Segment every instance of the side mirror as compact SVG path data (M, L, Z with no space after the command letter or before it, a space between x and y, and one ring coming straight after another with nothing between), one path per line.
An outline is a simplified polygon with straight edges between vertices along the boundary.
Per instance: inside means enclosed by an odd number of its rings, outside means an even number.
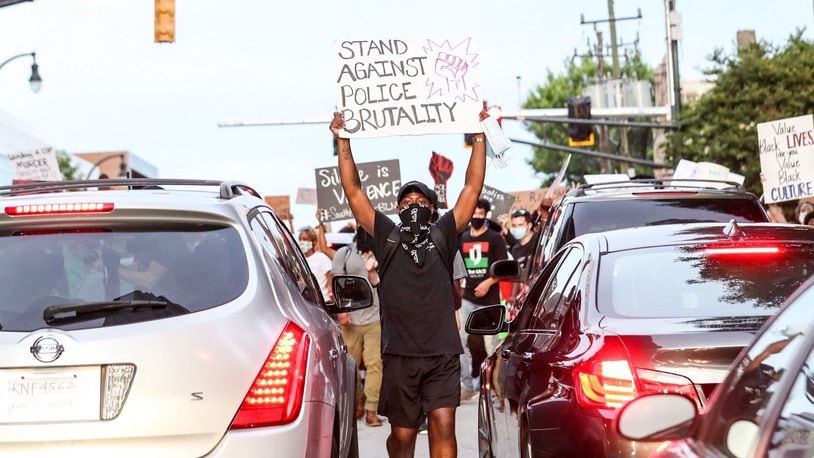
M492 278L509 281L514 280L519 280L520 274L520 266L516 260L501 260L494 263L489 267L488 275Z
M343 275L338 275L333 277L333 286L334 302L326 304L326 311L330 314L334 314L350 312L367 308L373 305L373 292L368 280L362 277Z
M474 311L470 314L465 327L466 333L477 335L494 335L508 330L508 326L505 321L505 307L502 305L495 305L481 308Z
M685 396L674 394L655 394L641 397L633 400L623 407L616 420L616 428L620 435L627 439L637 441L662 441L682 439L688 436L692 430L698 415L696 403Z

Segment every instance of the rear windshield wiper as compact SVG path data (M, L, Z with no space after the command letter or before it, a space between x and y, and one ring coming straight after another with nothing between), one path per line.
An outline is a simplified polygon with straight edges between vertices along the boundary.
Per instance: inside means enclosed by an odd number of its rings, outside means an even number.
M45 322L50 324L54 322L73 318L77 318L82 315L94 314L125 309L143 309L147 308L152 309L165 308L170 305L170 302L165 300L143 300L117 301L112 301L88 302L74 304L55 305L47 307L43 312L43 318Z

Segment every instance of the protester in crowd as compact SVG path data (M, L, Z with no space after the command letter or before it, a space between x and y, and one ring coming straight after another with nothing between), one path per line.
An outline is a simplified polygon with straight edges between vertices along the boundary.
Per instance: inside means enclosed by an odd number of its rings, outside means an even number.
M814 203L807 201L801 200L798 204L795 209L795 222L799 222L801 224L806 224L804 221L806 216L814 211Z
M455 412L460 400L460 364L461 344L456 328L452 274L452 260L458 247L458 232L464 230L471 217L484 182L486 159L485 136L481 133L473 134L474 144L466 174L464 187L453 209L431 224L429 220L439 205L427 186L419 182L408 182L400 189L396 203L401 224L397 225L382 213L375 210L362 186L351 150L350 141L339 136L345 125L342 114L336 112L330 126L338 145L339 174L344 191L358 224L374 236L374 252L379 262L380 283L379 292L382 331L383 379L380 396L379 412L388 417L392 427L386 446L390 457L413 457L419 427L426 412L429 422L429 448L432 456L454 457L458 454L455 433ZM479 119L489 117L484 109Z
M316 278L325 300L330 300L330 295L329 286L332 280L331 267L332 267L331 260L325 253L317 250L317 243L318 237L316 231L310 227L305 227L299 230L298 238L300 249L306 257L310 269Z
M488 276L489 265L508 258L505 240L498 232L491 230L485 225L486 217L491 207L487 200L479 198L470 222L470 228L462 234L460 248L467 270L466 285L464 289L461 311L462 322L466 323L468 315L481 306L500 304L499 281ZM460 333L462 344L466 346L461 359L464 370L461 377L462 389L461 400L471 399L478 392L477 380L472 377L469 367L479 367L486 355L495 349L494 336L478 336L472 340L463 329ZM474 355L470 344L477 347L482 338L484 349L477 348Z
M380 279L377 271L378 263L373 253L373 238L363 229L359 227L352 243L339 249L333 259L331 271L333 275L352 275L367 278L374 290L374 305L366 309L339 315L342 335L351 355L357 363L356 378L356 419L364 417L367 425L375 427L381 426L382 422L377 413L382 376L381 343L381 328L379 316L379 300L375 290L379 285ZM359 371L359 363L363 363L365 368L365 379L363 388Z
M316 214L316 218L319 223L318 224L314 231L316 235L315 246L315 250L324 253L329 259L333 259L335 255L335 251L327 241L325 235L326 231L326 227L323 221L325 217L324 209L318 208Z
M521 268L524 268L527 257L532 254L537 238L537 234L533 231L532 224L532 216L526 209L518 209L511 213L511 222L510 233L518 242L512 247L511 252L512 258L517 261Z

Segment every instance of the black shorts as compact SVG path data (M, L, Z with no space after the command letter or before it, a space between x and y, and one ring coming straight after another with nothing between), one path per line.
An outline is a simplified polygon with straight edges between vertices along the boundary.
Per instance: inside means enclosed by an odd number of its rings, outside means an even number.
M379 401L379 413L387 417L392 426L418 428L423 422L424 414L438 408L459 406L461 393L460 378L460 355L446 355L423 357L414 357L386 354L382 356L383 368L383 376Z

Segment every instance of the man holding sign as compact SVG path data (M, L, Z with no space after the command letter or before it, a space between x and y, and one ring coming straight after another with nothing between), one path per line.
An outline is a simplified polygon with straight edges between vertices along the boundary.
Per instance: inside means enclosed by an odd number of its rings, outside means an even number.
M434 457L453 457L457 455L457 444L455 436L455 411L460 402L460 356L462 349L456 325L452 273L452 261L459 244L457 234L466 228L472 215L484 182L486 159L485 136L481 133L474 134L474 145L466 175L464 187L453 209L445 214L433 225L430 221L438 206L437 197L424 183L407 182L398 193L397 209L401 224L397 225L381 212L375 210L362 186L351 150L350 140L341 136L347 136L345 118L337 111L330 126L338 144L339 171L343 188L358 224L374 237L374 253L379 262L380 283L378 289L380 302L382 334L383 378L378 411L389 418L392 430L387 442L389 457L413 457L416 438L425 413L428 417L430 453ZM481 120L488 116L485 110L480 113Z

